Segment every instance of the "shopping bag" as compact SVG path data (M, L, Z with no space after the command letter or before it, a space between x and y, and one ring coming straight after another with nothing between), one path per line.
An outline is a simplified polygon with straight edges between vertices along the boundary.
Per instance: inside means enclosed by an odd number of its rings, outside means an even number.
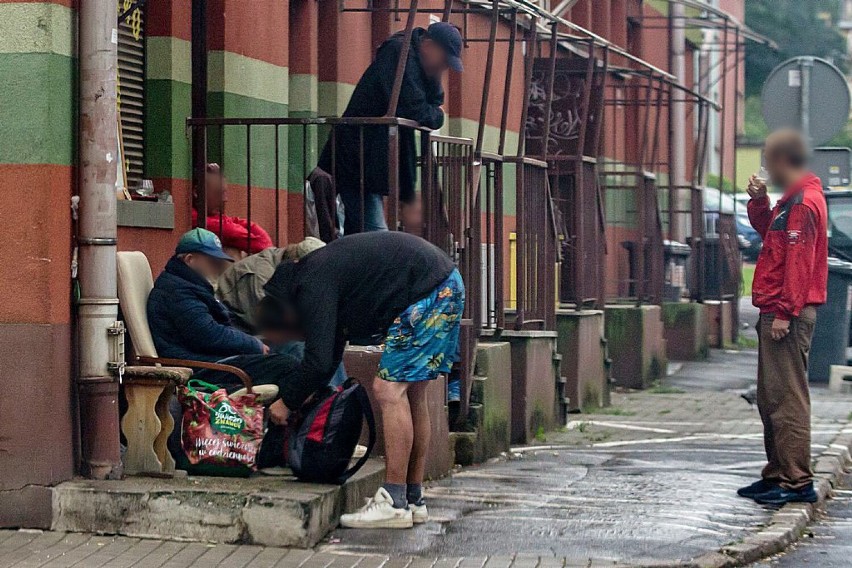
M186 469L190 474L241 477L247 476L256 470L256 460L263 436L264 408L252 393L236 398L230 398L225 389L193 378L184 386L179 387L178 398L183 408L181 441L182 451L177 460L179 469Z

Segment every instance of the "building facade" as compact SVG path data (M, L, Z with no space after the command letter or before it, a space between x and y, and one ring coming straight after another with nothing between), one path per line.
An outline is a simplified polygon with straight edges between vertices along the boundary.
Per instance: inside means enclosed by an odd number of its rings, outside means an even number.
M7 392L0 403L0 526L48 526L50 511L50 486L80 473L80 417L76 381L75 303L82 293L76 277L77 251L74 196L78 194L82 144L78 91L81 79L78 48L79 8L78 0L0 1L0 227L4 243L0 257L0 380ZM600 206L606 226L600 229L608 252L597 260L604 275L601 302L631 296L631 270L624 243L636 239L639 200L627 176L647 171L656 181L657 210L664 235L685 238L691 232L690 189L672 182L672 116L678 100L684 101L686 150L674 167L689 188L708 182L706 172L733 179L735 140L741 116L734 109L743 89L739 66L718 66L719 28L698 29L686 20L707 18L700 2L684 2L685 15L673 22L675 0L552 0L543 10L562 20L540 21L564 34L557 46L560 58L576 57L577 36L619 49L633 58L609 50L610 71L600 96L602 120L600 146L590 150L601 169ZM339 117L380 42L405 26L405 0L396 13L390 0L207 0L207 110L211 117ZM115 12L102 17L116 19L119 130L126 180L131 192L141 179L151 179L156 193L169 192L171 203L122 202L117 210L118 249L145 251L156 276L169 258L179 235L192 227L192 141L185 122L192 113L192 2L167 0L116 1ZM228 214L245 214L247 208L281 245L302 238L303 186L325 134L318 130L256 131L252 134L210 133L209 161L220 161L231 186ZM509 73L511 22L502 16L496 31L489 105L484 117L482 151L497 153L503 131L503 154L515 155L526 128L524 55L533 48L544 61L552 44L544 33L535 44L516 40L514 65ZM487 12L449 15L469 39L464 52L465 73L445 78L447 120L441 134L474 139L478 136L490 22ZM507 172L503 211L507 252L516 222L515 173ZM445 1L420 1L415 24L423 27L442 16ZM744 0L720 0L715 7L742 22ZM677 26L687 28L680 51L671 45ZM673 74L674 51L684 57L683 77ZM706 128L712 131L709 153L698 152ZM273 137L281 136L281 154L272 159ZM659 105L635 104L648 92ZM713 116L706 124L699 121L699 106ZM694 176L699 161L705 164L703 178ZM248 145L261 157L248 161ZM504 105L502 86L512 84ZM677 216L678 233L668 224ZM721 49L733 52L734 39ZM710 110L713 103L730 111ZM591 32L584 35L566 24Z

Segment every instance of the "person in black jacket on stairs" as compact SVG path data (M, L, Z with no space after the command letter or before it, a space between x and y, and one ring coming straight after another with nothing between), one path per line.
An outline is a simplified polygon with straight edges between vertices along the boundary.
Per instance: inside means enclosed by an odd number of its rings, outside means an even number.
M338 126L326 144L317 166L332 176L336 189L344 204L344 236L362 232L387 230L383 207L383 197L388 195L389 139L387 126ZM463 66L460 58L463 42L459 30L450 23L436 22L426 29L417 27L413 30L395 116L412 120L429 129L440 129L444 122L442 76L448 68L461 73ZM404 32L398 32L386 40L377 51L375 59L360 78L342 117L383 117L388 111L398 62L404 42ZM411 226L410 216L415 198L416 164L417 155L414 130L403 127L399 131L399 195L404 226ZM363 212L361 197L362 186L364 191ZM363 142L363 165L360 157Z
M432 380L449 371L456 358L465 293L461 277L453 262L443 251L421 238L401 232L369 232L337 240L300 260L281 264L265 287L266 296L261 305L261 327L305 342L305 353L296 378L283 385L282 397L288 409L297 410L315 392L326 384L342 359L347 340L371 338L384 347L376 379L372 384L373 401L378 404L385 434L386 482L364 509L341 518L342 526L362 528L406 528L429 519L421 491L431 427L425 390Z

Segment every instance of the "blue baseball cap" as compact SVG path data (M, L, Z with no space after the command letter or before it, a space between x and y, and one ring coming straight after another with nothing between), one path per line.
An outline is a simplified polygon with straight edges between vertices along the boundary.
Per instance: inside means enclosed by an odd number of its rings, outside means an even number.
M221 242L218 236L212 232L205 229L195 228L182 235L175 250L175 254L200 253L215 258L232 262L235 260L223 251Z
M455 71L462 72L464 68L461 58L463 43L462 37L457 27L447 22L436 22L429 26L427 32L429 37L443 48L446 54L449 67Z

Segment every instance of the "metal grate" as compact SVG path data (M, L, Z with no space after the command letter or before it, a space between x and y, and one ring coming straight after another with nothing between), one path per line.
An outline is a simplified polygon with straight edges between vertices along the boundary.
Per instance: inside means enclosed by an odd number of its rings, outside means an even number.
M144 80L145 52L145 10L140 8L118 25L118 100L125 165L127 174L128 188L135 188L144 175L144 128L145 106ZM118 0L118 7L120 13L125 2Z

